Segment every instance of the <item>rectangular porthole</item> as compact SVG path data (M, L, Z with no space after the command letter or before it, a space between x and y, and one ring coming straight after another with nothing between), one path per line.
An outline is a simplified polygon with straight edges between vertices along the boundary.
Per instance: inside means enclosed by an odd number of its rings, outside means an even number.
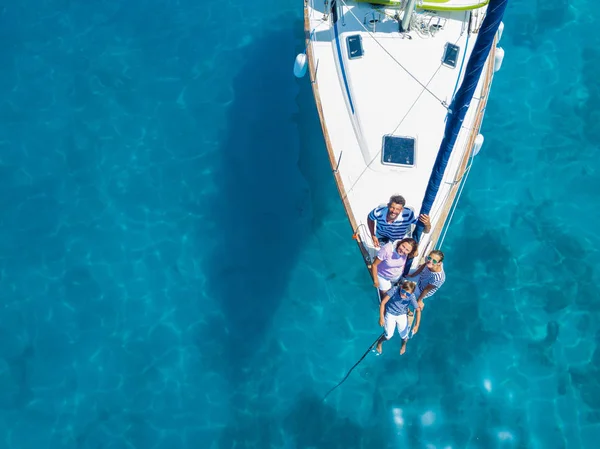
M362 57L363 55L362 39L360 35L353 35L347 37L348 58L351 59L356 59Z
M406 137L386 135L383 139L382 163L384 164L405 167L415 167L416 139L412 137Z

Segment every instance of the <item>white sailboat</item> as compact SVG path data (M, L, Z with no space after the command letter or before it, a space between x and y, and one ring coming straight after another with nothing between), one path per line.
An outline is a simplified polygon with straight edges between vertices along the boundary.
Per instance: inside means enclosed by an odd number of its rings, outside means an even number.
M300 77L308 70L333 172L345 210L366 263L370 264L377 251L367 226L367 216L372 209L388 200L392 194L401 194L414 212L429 213L432 229L428 234L419 233L420 258L441 245L456 204L474 158L484 142L480 130L494 74L501 66L504 53L497 45L502 35L502 16L508 0L305 0L306 53L296 57L295 74ZM479 64L470 61L472 54L479 58ZM413 266L423 261L416 257ZM481 33L487 33L487 45Z

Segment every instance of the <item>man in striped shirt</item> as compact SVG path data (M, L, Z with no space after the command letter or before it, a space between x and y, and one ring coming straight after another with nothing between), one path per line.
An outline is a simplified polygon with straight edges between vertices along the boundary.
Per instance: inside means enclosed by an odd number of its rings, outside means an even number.
M369 213L367 221L370 232L372 236L374 246L378 247L382 244L404 238L411 225L418 223L413 210L404 208L406 199L399 195L394 195L390 199L387 205L378 207L374 209ZM418 219L424 224L424 233L428 233L431 228L429 215L421 214Z

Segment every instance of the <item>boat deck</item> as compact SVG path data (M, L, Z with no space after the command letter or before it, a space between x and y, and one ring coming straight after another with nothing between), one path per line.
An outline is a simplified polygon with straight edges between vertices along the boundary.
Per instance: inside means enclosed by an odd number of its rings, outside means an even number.
M432 36L410 31L411 39L400 33L396 10L375 7L367 3L337 2L337 22L324 11L323 0L309 0L305 15L305 24L309 38L308 51L311 77L332 166L352 225L367 245L371 246L366 228L367 214L377 205L385 203L392 194L402 194L415 212L419 211L432 168L443 136L448 106L460 82L477 35L476 31L481 24L484 10L449 12L419 11L415 19L427 26L438 24L444 25ZM433 227L439 229L444 221L460 175L478 129L482 113L481 96L489 90L490 72L487 80L482 76L447 168L445 177L430 215ZM382 158L383 139L385 135L415 138L414 165L409 167L384 164ZM447 43L459 46L455 68L441 64ZM363 56L350 59L347 37L359 35L361 40ZM429 243L427 236L422 242L421 248ZM375 251L372 247L367 249L372 257Z

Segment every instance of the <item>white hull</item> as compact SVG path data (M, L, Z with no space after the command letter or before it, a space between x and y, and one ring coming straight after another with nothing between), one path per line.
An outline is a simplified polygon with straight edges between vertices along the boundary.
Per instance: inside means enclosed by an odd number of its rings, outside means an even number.
M337 2L337 20L335 25L329 4L325 9L323 0L306 0L305 5L305 25L309 73L334 176L350 222L368 264L375 253L367 228L367 215L375 207L386 202L392 194L401 194L418 214L444 132L447 109L460 82L484 15L485 8L474 11L422 13L415 19L428 25L442 24L433 37L420 37L418 33L411 32L412 39L405 38L399 31L399 20L392 18L398 10L388 10L365 3ZM419 255L439 246L444 227L451 214L452 206L470 165L470 160L483 117L493 75L494 47L488 59L460 132L431 212L432 231L421 238ZM382 138L387 135L413 137L417 143L414 167L403 167L382 163ZM447 42L460 47L455 68L440 64ZM362 57L351 59L346 38L360 35L364 53ZM370 20L376 20L373 30Z

